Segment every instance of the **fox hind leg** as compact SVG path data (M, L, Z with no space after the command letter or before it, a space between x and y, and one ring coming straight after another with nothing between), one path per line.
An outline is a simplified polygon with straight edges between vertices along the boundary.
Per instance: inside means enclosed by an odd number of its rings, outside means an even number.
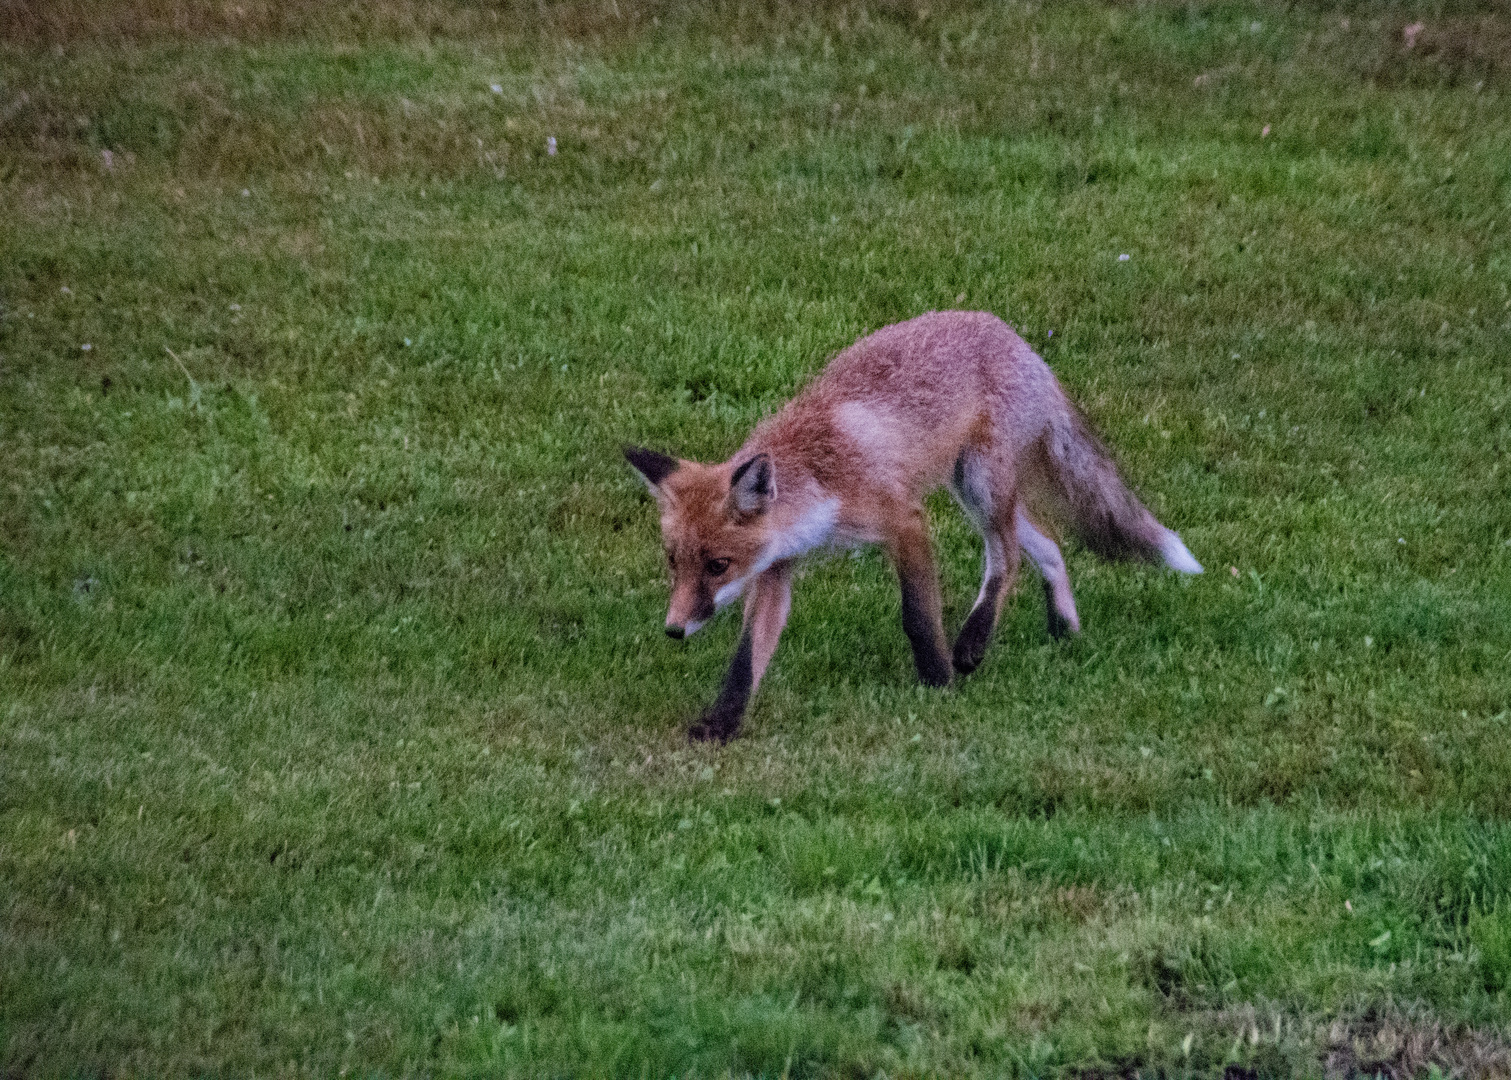
M1018 534L1013 524L1015 496L1012 492L993 493L981 456L968 451L958 459L952 488L968 517L983 537L985 548L985 561L982 584L975 603L956 640L952 658L955 669L962 674L970 674L980 665L992 637L1004 602L1014 584L1020 559Z
M1048 536L1037 528L1020 507L1015 516L1015 532L1023 551L1040 572L1045 590L1048 632L1054 638L1058 639L1080 631L1080 624L1063 556L1057 544Z

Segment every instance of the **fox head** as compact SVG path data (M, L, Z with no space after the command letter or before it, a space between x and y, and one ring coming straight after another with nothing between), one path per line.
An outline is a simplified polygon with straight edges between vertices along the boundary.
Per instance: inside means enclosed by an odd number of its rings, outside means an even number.
M707 622L716 611L739 596L752 576L762 570L763 553L769 549L767 511L775 496L774 472L768 455L760 454L742 461L710 465L675 459L651 450L626 446L623 454L648 485L658 501L665 550L673 581L665 633L676 640L693 633Z

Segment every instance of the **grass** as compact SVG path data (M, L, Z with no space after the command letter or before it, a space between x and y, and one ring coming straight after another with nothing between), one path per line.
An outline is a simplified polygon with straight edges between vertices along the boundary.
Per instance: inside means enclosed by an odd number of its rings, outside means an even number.
M1031 4L714 7L195 6L142 2L0 6L0 957L0 1062L9 1075L1076 1075L1502 1074L1511 1067L1511 169L1511 22L1500 5ZM740 740L720 750L684 740L734 645L730 616L680 648L660 635L666 595L652 505L616 452L622 439L715 459L866 328L955 305L997 311L1043 352L1157 512L1209 568L1196 580L1069 555L1086 632L1052 645L1030 577L979 673L943 694L915 687L890 573L875 555L816 563L798 583L792 623ZM934 506L953 628L975 592L980 553L958 513Z

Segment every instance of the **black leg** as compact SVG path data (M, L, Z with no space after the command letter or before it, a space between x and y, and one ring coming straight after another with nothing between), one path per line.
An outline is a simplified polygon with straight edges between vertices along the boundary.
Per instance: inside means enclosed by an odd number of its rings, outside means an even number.
M1051 583L1046 579L1043 583L1046 601L1047 621L1048 632L1051 638L1058 640L1070 635L1071 631L1069 622L1061 616L1056 607Z
M953 659L955 669L962 674L970 674L980 665L992 637L997 619L999 600L1005 583L1000 576L991 578L986 583L984 594L969 615L958 637L954 648Z
M689 737L695 741L710 741L727 742L737 734L750 697L753 679L752 666L752 638L748 627L741 635L737 649L726 675L719 695L715 702L689 730Z
M937 687L948 685L951 677L950 664L935 621L928 613L922 598L906 577L901 580L903 627L912 647L918 676L926 685Z

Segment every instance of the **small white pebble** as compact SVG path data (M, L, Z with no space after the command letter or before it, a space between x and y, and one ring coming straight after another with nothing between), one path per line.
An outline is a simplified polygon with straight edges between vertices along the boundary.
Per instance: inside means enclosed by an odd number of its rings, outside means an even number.
M81 345L81 351L91 351L92 347L92 343L85 343Z
M548 156L555 156L557 153L557 139L553 136L548 136L547 141L547 152Z
M1118 261L1122 262L1130 260L1131 256L1127 253L1123 253L1118 255Z

